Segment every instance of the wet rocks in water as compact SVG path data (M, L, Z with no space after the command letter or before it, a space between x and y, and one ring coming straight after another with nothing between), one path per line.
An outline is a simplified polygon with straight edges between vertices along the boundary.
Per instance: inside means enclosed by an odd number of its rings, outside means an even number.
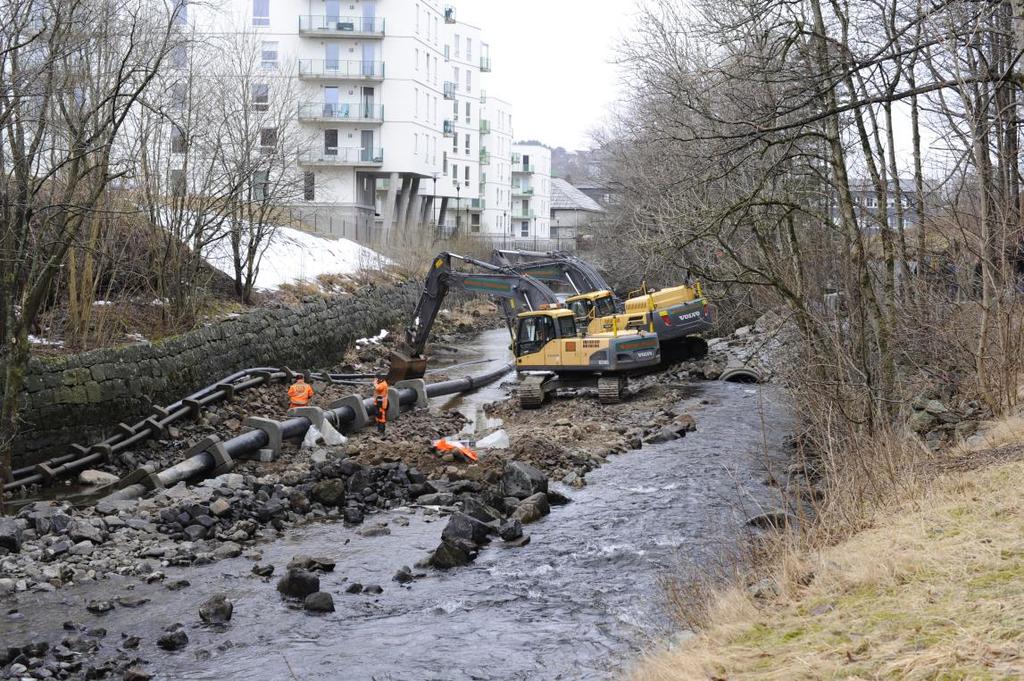
M131 666L125 670L124 674L123 681L150 681L153 677L153 675L138 666Z
M185 588L191 585L190 581L186 579L179 579L168 583L165 586L168 590L173 591L177 591Z
M23 535L21 527L16 519L8 517L0 517L0 547L11 553L19 553L22 547Z
M175 651L183 649L188 644L189 640L187 635L180 624L175 624L168 628L165 633L158 637L157 644L161 649L168 651Z
M489 526L463 513L457 512L452 514L447 525L442 533L442 541L451 541L464 540L478 545L488 542L488 536L492 530Z
M110 611L114 609L114 606L112 602L108 600L92 600L87 604L86 609L89 612L95 614L102 614Z
M760 529L786 529L790 527L795 527L797 523L796 518L791 514L785 511L771 511L749 518L746 524Z
M287 569L298 569L319 572L333 572L336 564L336 561L323 557L315 557L304 555L297 555L287 564Z
M456 544L443 541L434 551L429 560L429 564L438 569L449 569L469 564L476 557L477 551L475 546L460 543Z
M221 559L234 558L240 556L242 552L242 546L234 542L228 541L223 543L214 550L214 557L217 559Z
M346 593L353 594L357 594L361 593L363 589L363 585L357 582L353 582L345 589Z
M209 624L225 624L231 620L233 613L233 603L227 599L226 595L222 594L216 594L202 604L199 609L199 614L202 621Z
M273 565L261 565L257 564L252 566L252 573L258 576L263 577L269 577L273 575L275 569Z
M378 595L383 592L383 588L378 585L366 585L363 589L363 593L367 594Z
M455 500L455 495L449 492L439 492L437 493L430 493L422 495L417 498L417 503L426 506L449 506L453 504Z
M103 542L103 534L99 529L86 521L76 519L71 522L67 529L67 534L73 542L79 542L88 541L95 545Z
M499 534L503 541L509 542L516 540L523 536L522 524L520 520L515 518L510 518L502 523L500 527Z
M503 519L503 515L498 510L475 497L466 497L463 502L463 512L472 518L484 523L499 522Z
M129 596L123 596L116 599L117 603L123 607L130 608L137 608L149 602L148 598Z
M412 582L415 578L410 567L406 566L402 566L396 573L393 578L393 580L401 584Z
M334 612L335 608L333 598L330 593L319 591L305 597L303 604L304 610L312 612Z
M279 580L277 586L277 590L282 594L289 597L304 599L307 596L320 590L320 585L319 578L307 570L299 569L289 569L286 575Z
M374 537L392 534L390 529L385 523L378 523L373 525L361 528L355 532L362 537Z
M544 473L532 465L519 461L512 461L507 464L499 483L501 495L524 499L540 492L548 492L548 480Z
M341 479L335 478L320 481L313 486L311 493L312 499L328 507L341 507L345 505L346 495L346 482Z
M550 512L550 507L546 493L537 493L521 501L519 505L512 514L512 518L518 520L524 524L529 524L538 520Z

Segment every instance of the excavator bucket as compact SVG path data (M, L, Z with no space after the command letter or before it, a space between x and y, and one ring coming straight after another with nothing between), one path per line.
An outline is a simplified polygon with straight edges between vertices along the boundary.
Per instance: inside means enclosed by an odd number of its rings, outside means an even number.
M427 358L422 356L412 356L400 351L393 351L390 356L390 366L388 374L386 378L387 382L392 385L398 381L421 378L424 376L427 364Z

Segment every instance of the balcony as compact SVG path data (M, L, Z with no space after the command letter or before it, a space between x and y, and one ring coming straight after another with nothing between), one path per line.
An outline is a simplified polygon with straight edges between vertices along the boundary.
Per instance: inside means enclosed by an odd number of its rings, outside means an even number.
M486 200L483 198L474 198L469 200L469 211L482 211L486 209Z
M490 121L485 119L480 120L479 130L480 134L490 134L491 128Z
M380 81L384 80L384 62L378 61L363 61L299 59L299 78L310 80L343 80Z
M487 95L486 90L481 89L479 93L479 97L481 105L482 104L486 104L487 102Z
M443 137L451 137L454 135L455 129L454 121L447 119L443 121Z
M535 173L535 165L531 164L515 163L515 160L512 169L512 173Z
M480 72L492 72L491 60L489 56L482 56L480 59Z
M363 123L379 123L383 121L383 106L378 105L355 103L338 103L308 102L298 104L298 119L303 122L320 123L344 122Z
M315 167L364 166L375 167L383 164L383 149L377 148L343 147L339 148L335 147L299 154L298 161L300 166Z
M535 213L532 209L530 210L524 210L519 208L517 209L513 209L512 216L511 214L512 219L521 220L526 220L535 218Z
M299 33L304 36L317 37L383 38L385 34L385 22L384 18L326 16L322 15L299 15Z
M444 99L449 100L455 99L458 88L457 83L450 81L445 81L444 86Z
M519 196L528 197L534 195L534 187L513 187L512 192L512 196Z
M481 149L479 155L479 163L482 165L490 165L490 156L489 152L485 149Z
M452 5L446 5L444 8L444 20L446 24L456 24L456 8Z

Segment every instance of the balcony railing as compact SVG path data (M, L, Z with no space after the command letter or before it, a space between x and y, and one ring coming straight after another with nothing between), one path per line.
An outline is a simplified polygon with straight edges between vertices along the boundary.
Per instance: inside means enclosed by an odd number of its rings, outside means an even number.
M525 219L532 219L535 217L535 213L532 209L523 211L525 210L521 209L513 209L512 215L512 219L524 220Z
M303 59L299 61L299 78L354 80L383 80L385 71L384 62L380 61L326 60Z
M333 147L300 154L298 159L299 165L310 166L378 166L383 164L383 150L379 148L340 147Z
M482 165L490 165L490 156L489 152L485 149L481 149L479 155L479 163Z
M299 15L299 34L315 36L346 36L367 38L368 37L385 37L385 22L384 18L366 17L350 17L315 15Z
M480 72L491 72L492 68L491 64L491 60L489 56L482 56L480 59Z
M535 173L535 166L532 164L514 163L512 168L512 172L517 173Z
M302 121L326 121L330 122L339 121L346 121L361 122L374 121L379 122L383 121L383 106L363 103L340 103L308 102L298 104L298 118Z
M458 86L457 83L450 81L446 81L444 84L444 98L449 100L454 99L458 90Z
M455 129L454 121L447 119L443 121L443 136L450 137L454 135Z
M456 24L456 10L454 6L450 5L446 5L444 8L444 19L446 24Z
M486 200L483 198L474 198L470 200L469 206L469 210L474 211L481 211L486 209Z
M486 104L487 102L487 95L486 90L481 89L479 93L479 97L481 105L482 104Z
M534 193L534 187L513 187L512 192L513 196L532 196Z
M490 121L485 119L481 119L479 129L480 134L488 134L491 132L491 128Z

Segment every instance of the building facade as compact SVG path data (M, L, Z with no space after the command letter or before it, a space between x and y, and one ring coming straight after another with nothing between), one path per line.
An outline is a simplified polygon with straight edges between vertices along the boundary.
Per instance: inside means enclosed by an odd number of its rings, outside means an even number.
M483 206L480 223L473 231L483 235L507 237L512 233L512 152L514 136L511 103L496 97L487 96L483 104L483 117L481 121L481 172L480 195Z
M551 199L551 238L560 242L573 242L593 235L591 229L597 220L601 219L606 212L604 208L580 189L561 178L552 178L551 183L552 188ZM563 246L558 250L568 250L569 246Z
M550 240L550 228L551 150L541 144L513 144L511 160L511 193L512 197L511 228L511 236L517 240Z

